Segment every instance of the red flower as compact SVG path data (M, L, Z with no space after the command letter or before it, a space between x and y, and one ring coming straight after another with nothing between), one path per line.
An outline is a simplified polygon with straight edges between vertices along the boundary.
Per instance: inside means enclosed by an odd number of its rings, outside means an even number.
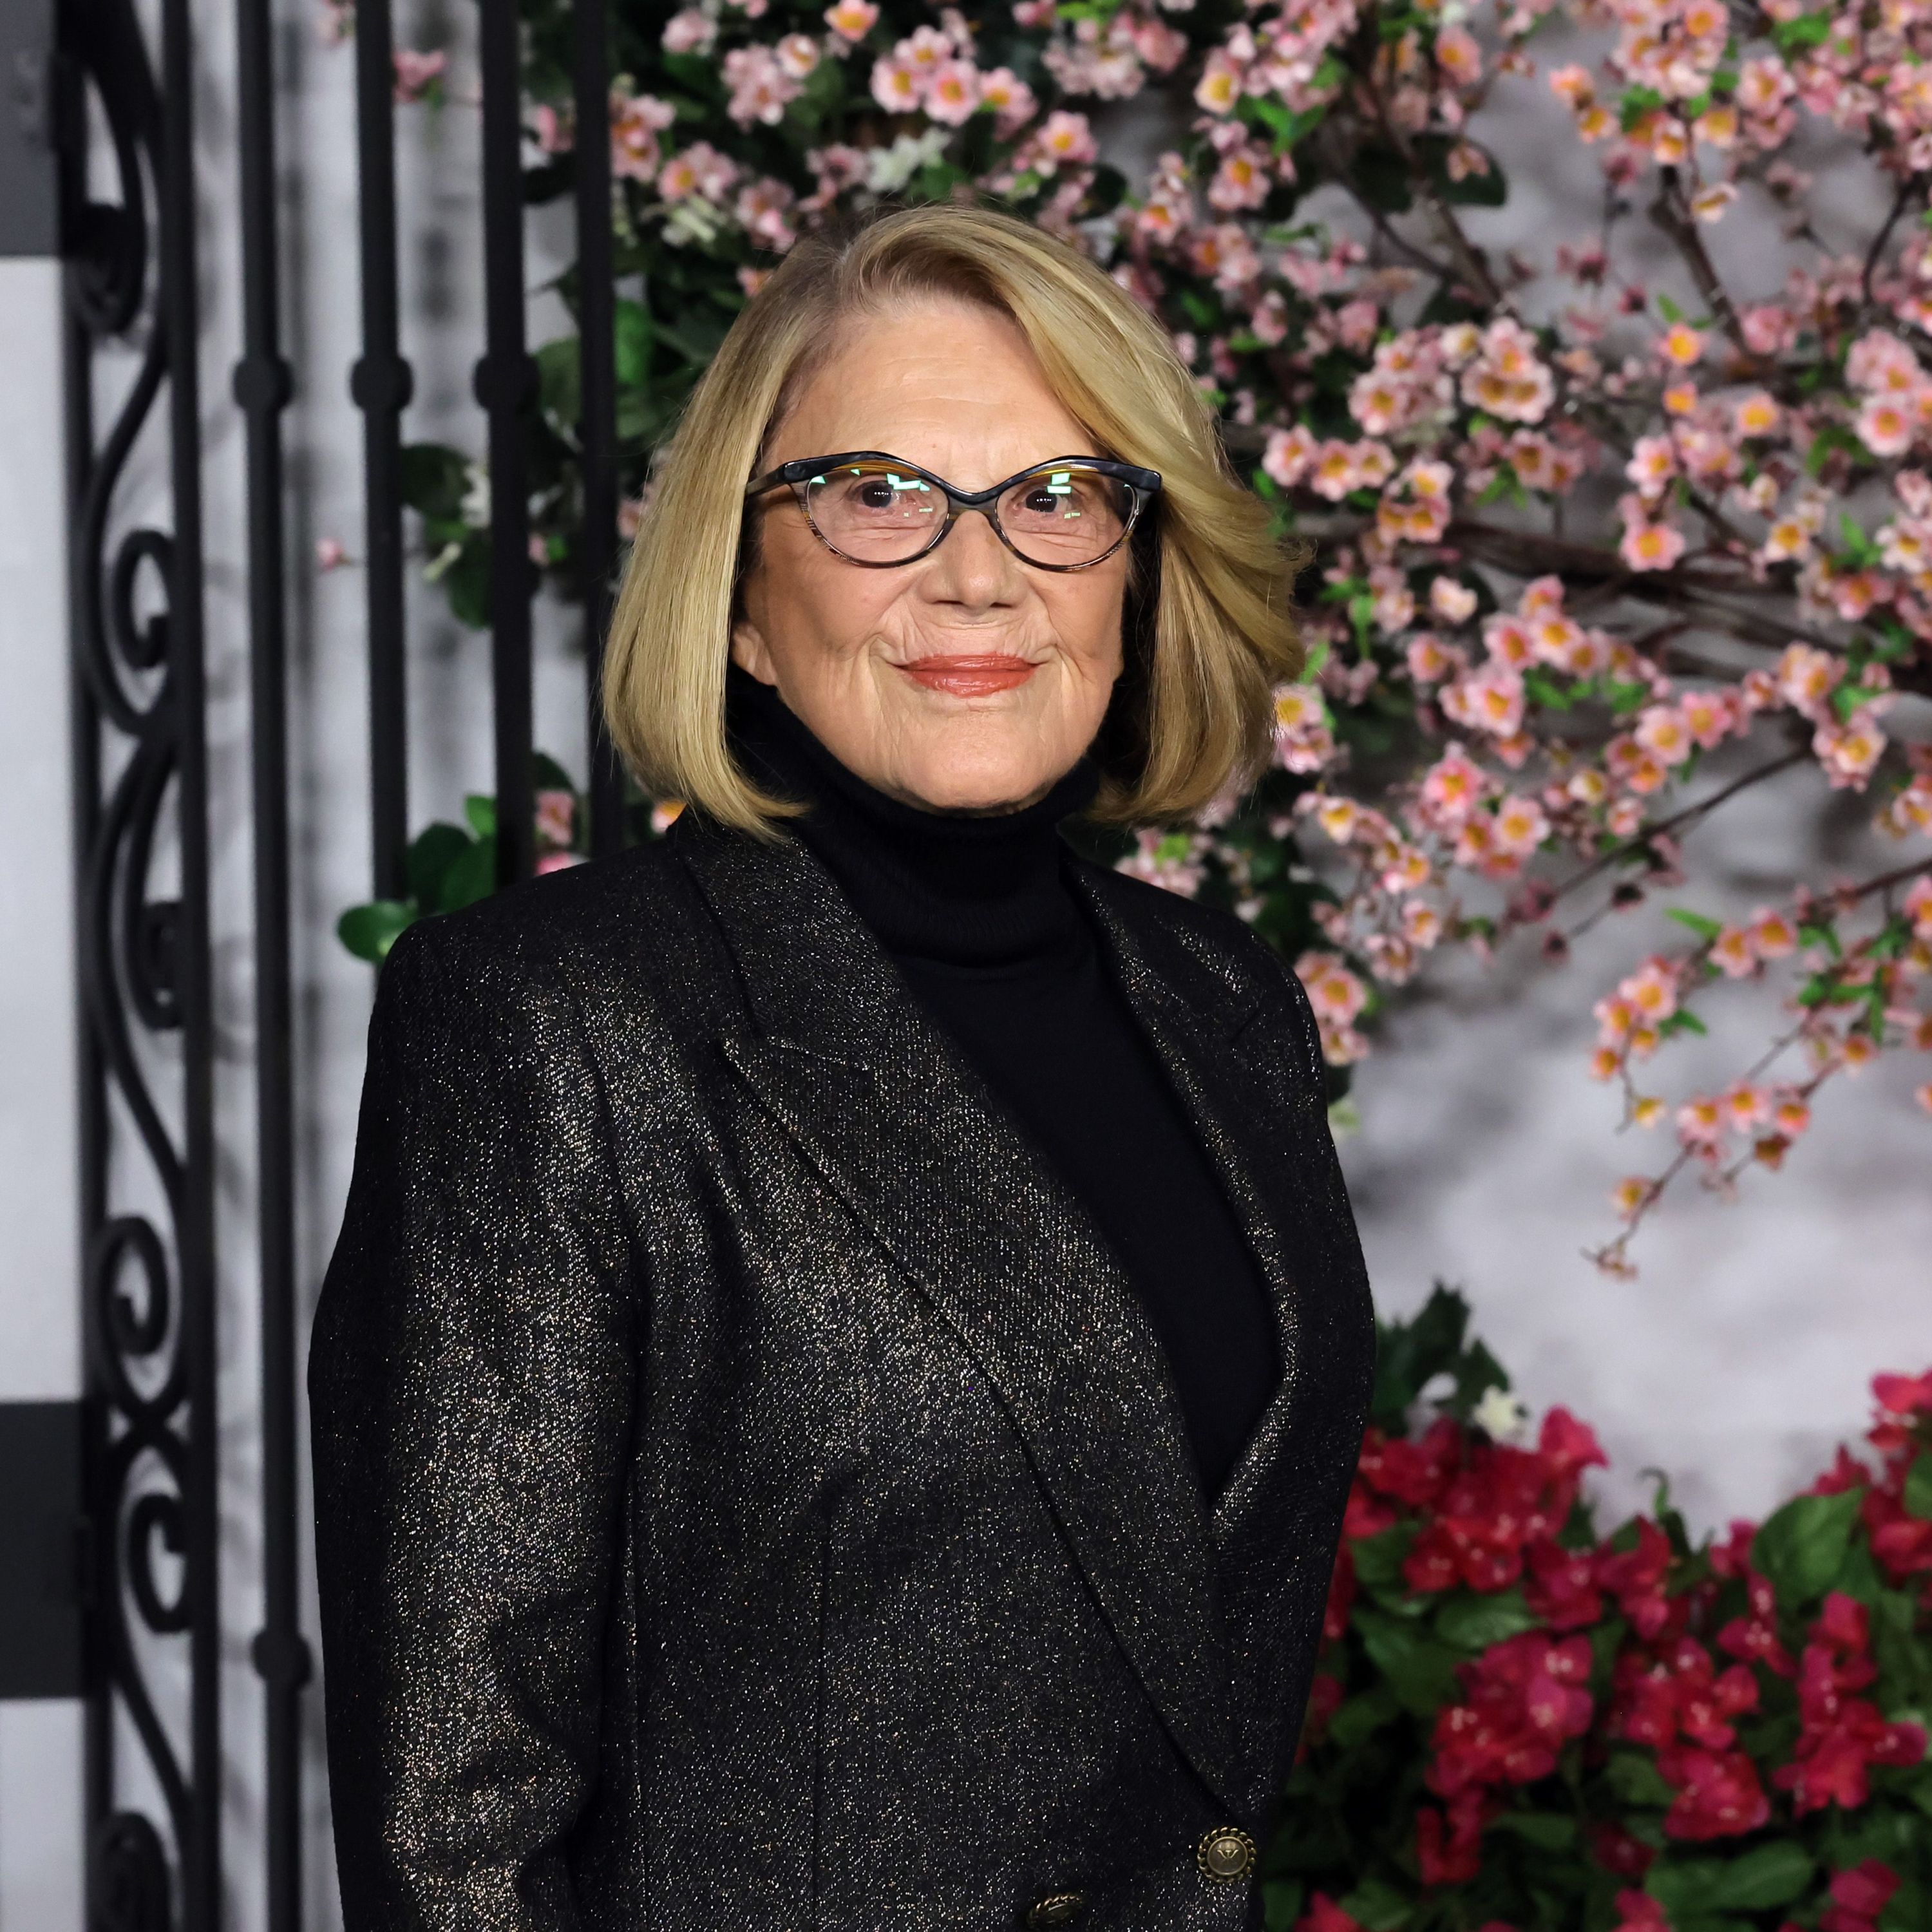
M1864 1464L1857 1460L1842 1444L1837 1448L1832 1466L1818 1477L1810 1486L1808 1493L1820 1495L1836 1494L1866 1486L1871 1481L1871 1473Z
M1357 1596L1358 1582L1352 1557L1346 1540L1339 1548L1324 1610L1323 1633L1325 1641L1337 1641L1346 1634L1350 1613Z
M1625 1888L1617 1894L1615 1904L1622 1918L1611 1932L1670 1932L1670 1923L1658 1900L1641 1891Z
M1553 1541L1545 1540L1531 1544L1526 1552L1528 1574L1524 1592L1529 1609L1556 1630L1579 1629L1595 1623L1602 1614L1602 1596L1595 1580L1595 1558L1588 1550L1566 1550Z
M1798 1662L1798 1690L1802 1730L1790 1762L1773 1772L1773 1784L1792 1793L1794 1809L1800 1814L1833 1804L1848 1810L1862 1805L1870 1796L1868 1767L1909 1766L1918 1762L1925 1754L1926 1734L1915 1724L1888 1722L1870 1701L1846 1694L1866 1688L1876 1676L1876 1666L1868 1654L1869 1616L1864 1606L1841 1592L1832 1592L1826 1601Z
M1308 1909L1297 1923L1294 1932L1364 1932L1358 1922L1323 1892L1317 1891L1312 1897Z
M1604 1869L1617 1876L1640 1879L1655 1858L1654 1850L1621 1826L1606 1820L1597 1822L1591 1828L1590 1838L1593 1856Z
M1720 1648L1730 1655L1748 1662L1761 1664L1778 1676L1789 1679L1796 1674L1796 1665L1778 1638L1773 1626L1743 1618L1734 1618L1720 1630L1715 1640Z
M1862 1515L1875 1554L1892 1584L1900 1585L1914 1575L1932 1573L1932 1521L1910 1515L1904 1507L1902 1498L1876 1486L1868 1492L1862 1503Z
M1871 1385L1873 1394L1880 1408L1889 1415L1910 1419L1932 1411L1932 1370L1912 1378L1897 1374L1880 1374L1874 1378Z
M1592 1660L1588 1642L1581 1636L1556 1640L1542 1632L1531 1632L1500 1642L1461 1671L1466 1700L1438 1712L1432 1739L1434 1754L1424 1780L1437 1794L1448 1798L1473 1786L1531 1783L1554 1772L1562 1744L1588 1730L1594 1706L1586 1688Z
M1346 1540L1373 1537L1394 1526L1400 1519L1397 1510L1373 1496L1359 1475L1351 1487L1346 1509L1342 1534Z
M1897 1874L1879 1860L1868 1858L1856 1867L1835 1874L1828 1888L1834 1903L1820 1918L1820 1932L1875 1932L1876 1921L1900 1886Z
M1837 1718L1827 1726L1805 1729L1795 1748L1792 1761L1772 1773L1773 1784L1792 1792L1794 1810L1802 1814L1834 1803L1846 1810L1862 1806L1870 1796L1869 1766L1908 1766L1918 1763L1924 1756L1927 1736L1920 1726L1909 1723L1887 1723L1868 1701L1855 1699L1845 1702Z
M1607 1466L1607 1460L1593 1430L1559 1406L1546 1412L1539 1433L1539 1452L1554 1469L1565 1474L1576 1474L1588 1466Z
M1713 1540L1708 1552L1712 1569L1720 1576L1741 1580L1750 1575L1750 1555L1757 1527L1748 1519L1732 1519L1724 1538Z
M1664 1822L1666 1834L1681 1839L1706 1840L1749 1832L1762 1825L1769 1816L1769 1804L1752 1760L1742 1751L1714 1751L1691 1747L1670 1746L1658 1752L1659 1772L1678 1792Z
M1389 1437L1379 1430L1370 1429L1366 1434L1358 1466L1363 1480L1377 1494L1418 1510L1434 1504L1460 1460L1461 1431L1454 1420L1444 1416L1434 1423L1418 1442Z
M1494 1808L1478 1788L1458 1792L1443 1809L1425 1804L1419 1808L1417 1816L1417 1852L1423 1884L1430 1887L1470 1882L1478 1876L1481 1866L1480 1842L1484 1822Z
M1617 1599L1620 1608L1640 1636L1652 1639L1664 1629L1672 1615L1663 1586L1672 1556L1670 1544L1661 1529L1647 1519L1637 1520L1636 1546L1627 1552L1606 1548L1598 1555L1596 1569L1598 1582Z

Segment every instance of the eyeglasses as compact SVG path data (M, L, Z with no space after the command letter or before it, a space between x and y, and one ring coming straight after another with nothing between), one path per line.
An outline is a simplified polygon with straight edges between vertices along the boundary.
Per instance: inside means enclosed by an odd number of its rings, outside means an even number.
M778 486L790 487L815 535L835 554L864 568L889 568L913 562L936 548L964 510L982 511L1010 551L1036 568L1063 572L1082 570L1104 560L1126 539L1162 486L1159 472L1108 459L1072 456L1048 459L982 491L963 491L932 472L883 452L862 451L788 461L751 481L744 491L748 500Z

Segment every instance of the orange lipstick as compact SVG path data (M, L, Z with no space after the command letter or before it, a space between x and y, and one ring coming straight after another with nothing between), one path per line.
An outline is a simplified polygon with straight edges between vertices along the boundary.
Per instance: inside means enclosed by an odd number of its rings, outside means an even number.
M908 675L926 688L967 698L991 694L1018 686L1032 675L1037 665L1009 653L962 654L935 655L902 667Z

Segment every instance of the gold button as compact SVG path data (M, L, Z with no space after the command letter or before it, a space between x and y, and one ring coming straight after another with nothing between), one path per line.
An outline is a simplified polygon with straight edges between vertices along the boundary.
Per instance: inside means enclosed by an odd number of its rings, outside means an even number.
M1070 1925L1084 1912L1086 1901L1083 1894L1076 1890L1048 1894L1036 1902L1027 1913L1026 1924L1031 1928L1059 1928Z
M1245 1876L1252 1868L1256 1856L1256 1842L1244 1831L1234 1826L1222 1826L1210 1831L1200 1839L1196 1853L1198 1867L1204 1876L1217 1882L1231 1882Z

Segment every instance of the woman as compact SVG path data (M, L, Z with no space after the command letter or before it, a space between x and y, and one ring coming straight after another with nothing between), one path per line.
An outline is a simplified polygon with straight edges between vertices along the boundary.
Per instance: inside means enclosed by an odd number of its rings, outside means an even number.
M1284 558L1167 339L1125 292L1067 245L999 213L905 208L797 246L744 311L693 394L644 519L612 632L605 698L614 735L647 787L687 802L663 840L410 929L382 973L347 1219L319 1308L310 1367L332 1789L348 1932L902 1932L1066 1925L1150 1932L1260 1925L1257 1862L1294 1748L1371 1375L1372 1324L1358 1246L1329 1136L1317 1032L1295 979L1240 920L1074 857L1059 822L1174 820L1252 775L1266 749L1272 687L1298 668Z

